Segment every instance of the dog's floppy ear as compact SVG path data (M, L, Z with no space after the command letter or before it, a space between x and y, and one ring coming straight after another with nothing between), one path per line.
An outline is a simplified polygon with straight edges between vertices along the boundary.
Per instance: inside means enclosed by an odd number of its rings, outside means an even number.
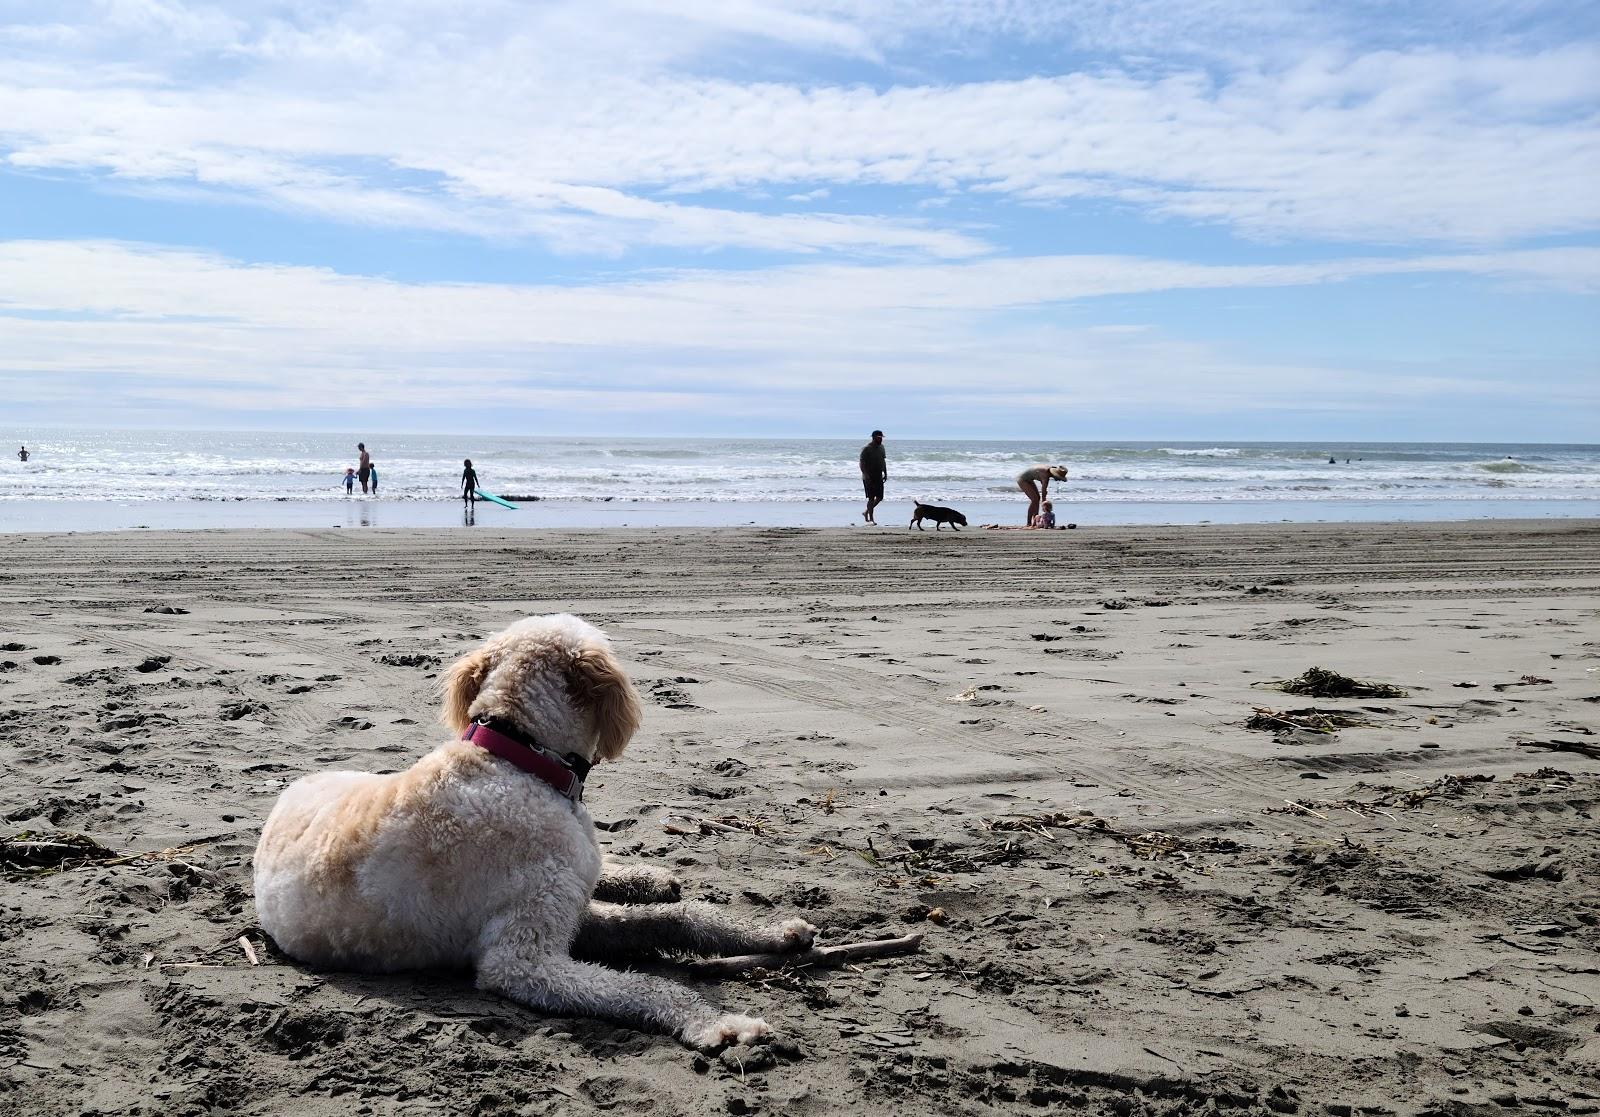
M489 649L480 649L458 660L448 669L443 682L443 706L440 717L443 722L456 733L464 732L470 720L468 711L476 698L492 666Z
M596 736L597 759L613 759L621 753L642 720L640 705L630 682L623 670L608 650L590 647L578 653L569 667L567 689L570 697L589 717Z

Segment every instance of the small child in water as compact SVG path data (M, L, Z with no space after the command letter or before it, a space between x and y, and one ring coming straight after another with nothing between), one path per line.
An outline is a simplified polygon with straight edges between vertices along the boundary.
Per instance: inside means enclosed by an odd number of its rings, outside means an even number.
M369 475L372 495L376 496L378 492L378 470L376 464L371 464Z
M1053 511L1053 501L1043 501L1040 512L1036 515L1032 526L1036 528L1052 529L1056 528L1056 518Z
M471 459L465 459L462 477L462 497L464 501L475 503L476 499L476 490L479 484Z
M354 468L348 468L343 478L343 483L346 490L347 494L352 494L356 480L356 476Z

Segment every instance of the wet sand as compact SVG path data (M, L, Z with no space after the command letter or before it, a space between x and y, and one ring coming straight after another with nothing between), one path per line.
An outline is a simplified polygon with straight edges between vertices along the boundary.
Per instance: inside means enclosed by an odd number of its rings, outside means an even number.
M755 529L614 532L286 531L9 536L0 580L0 801L6 834L80 832L119 853L165 853L0 883L0 1114L693 1113L1206 1113L1600 1113L1600 835L1600 523L1592 521L1092 529L1058 533ZM596 770L587 799L613 852L675 867L688 895L748 914L803 912L835 942L926 931L922 953L838 970L711 983L712 997L769 1019L787 1044L704 1059L666 1039L589 1020L549 1019L474 990L461 975L315 975L284 960L254 925L248 861L260 823L283 784L312 769L397 769L435 744L439 666L517 616L576 611L608 629L649 706L645 727L621 762ZM1401 687L1399 698L1302 699L1261 685L1316 665ZM1328 731L1244 725L1255 707L1292 712ZM676 836L704 818L734 829Z

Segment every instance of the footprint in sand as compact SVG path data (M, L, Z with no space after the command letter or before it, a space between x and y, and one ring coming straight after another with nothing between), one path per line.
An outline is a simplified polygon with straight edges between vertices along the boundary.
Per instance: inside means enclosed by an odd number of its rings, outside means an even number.
M656 680L649 685L650 697L658 704L670 709L688 710L699 709L692 701L689 693L676 684L680 682L696 682L700 681L685 676L681 676L671 680Z

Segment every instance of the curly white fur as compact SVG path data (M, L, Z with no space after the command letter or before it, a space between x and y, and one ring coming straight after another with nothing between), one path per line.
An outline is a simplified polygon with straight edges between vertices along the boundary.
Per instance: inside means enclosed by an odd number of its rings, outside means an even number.
M543 782L469 743L453 739L395 775L335 772L305 777L284 790L267 821L255 854L255 894L261 926L289 956L318 967L385 971L454 966L473 967L480 985L548 1013L604 1017L671 1033L694 1047L749 1042L771 1032L762 1019L720 1012L684 984L579 960L662 953L714 954L801 949L811 944L816 928L797 918L762 927L741 924L705 904L675 903L677 882L660 870L604 864L589 814ZM576 753L592 761L618 756L640 721L638 700L600 630L573 616L559 615L518 621L453 666L445 680L444 720L458 734L473 717L489 715L513 722L557 754Z

